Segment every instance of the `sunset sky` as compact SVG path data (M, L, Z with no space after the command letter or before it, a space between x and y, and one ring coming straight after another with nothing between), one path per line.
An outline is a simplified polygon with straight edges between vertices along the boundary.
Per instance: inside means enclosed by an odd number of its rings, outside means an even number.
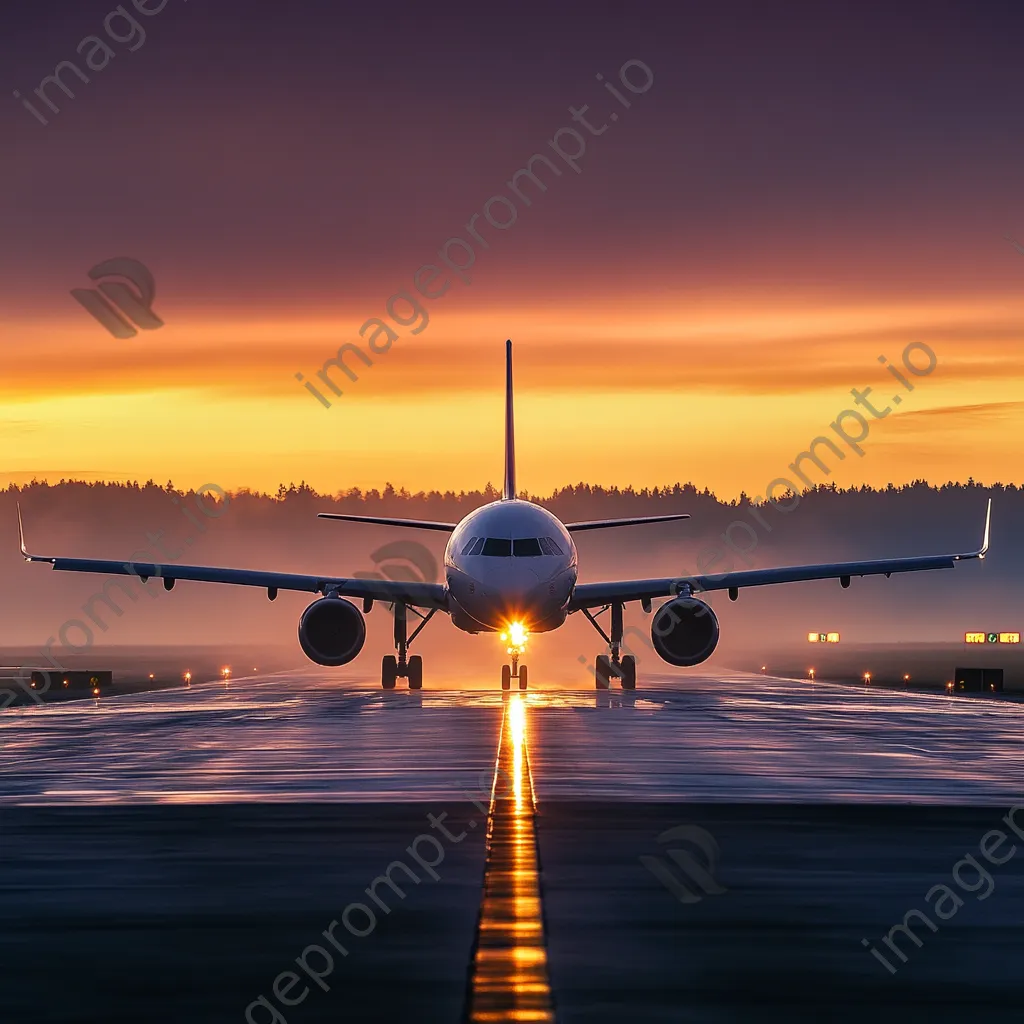
M833 473L837 484L962 480L1024 482L1024 252L1024 200L1022 9L997 3L628 5L618 9L395 5L350 11L325 0L262 7L243 0L170 0L154 15L132 10L146 41L123 18L103 27L112 4L44 0L0 13L3 244L0 248L0 485L34 478L139 479L266 489L302 478L323 492L352 486L469 489L500 481L503 339L516 341L518 484L537 494L576 480L644 486L690 480L724 495L758 494L868 386L881 407L903 398ZM154 272L160 329L116 340L69 296L97 262L135 256ZM400 337L358 374L328 410L301 387L347 342L374 316L387 320ZM451 284L439 298L418 297L430 320L401 327L388 318L386 302L432 263ZM917 341L932 348L938 364L907 393L881 365ZM55 114L33 91L65 59L87 70L88 84L65 72L74 100L50 86ZM506 183L537 152L561 172L537 165L548 191L524 182L528 205ZM452 236L475 246L467 283L437 255ZM115 56L92 71L75 48L90 34L104 38ZM579 173L548 144L563 127L580 133ZM482 217L489 198L496 218L517 217L503 230ZM49 118L46 126L20 104L27 97ZM592 135L569 111L587 106Z

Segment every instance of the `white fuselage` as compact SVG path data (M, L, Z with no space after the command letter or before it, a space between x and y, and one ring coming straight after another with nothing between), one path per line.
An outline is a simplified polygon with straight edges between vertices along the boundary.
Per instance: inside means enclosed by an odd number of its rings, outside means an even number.
M577 551L569 533L554 515L531 502L515 499L497 501L478 509L461 521L449 539L444 559L452 622L459 628L470 633L505 630L512 622L520 622L531 632L545 632L563 624L577 577Z

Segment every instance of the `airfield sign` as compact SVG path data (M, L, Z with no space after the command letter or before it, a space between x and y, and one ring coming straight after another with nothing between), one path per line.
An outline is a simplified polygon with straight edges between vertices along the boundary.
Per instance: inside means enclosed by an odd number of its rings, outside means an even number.
M1003 631L1004 632L985 632L975 631L965 633L964 642L970 644L1019 644L1021 636L1020 632Z
M840 643L840 634L837 632L824 632L818 633L810 631L807 635L808 642L813 643Z

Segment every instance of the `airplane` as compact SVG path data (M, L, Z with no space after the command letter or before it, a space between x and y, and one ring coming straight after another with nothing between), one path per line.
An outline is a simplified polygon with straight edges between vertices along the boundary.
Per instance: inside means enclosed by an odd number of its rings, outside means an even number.
M623 607L637 601L650 614L653 599L670 598L653 614L651 643L664 662L679 667L697 666L712 655L720 638L719 622L711 606L697 595L726 589L732 601L743 587L837 578L846 589L852 577L952 568L959 560L984 559L989 546L992 502L988 500L982 547L961 553L734 571L717 574L579 583L575 533L689 519L688 513L563 524L547 509L517 496L513 412L512 342L506 341L504 484L501 498L471 512L458 523L325 513L318 518L449 533L444 559L445 583L307 575L215 567L137 563L34 555L27 552L20 507L18 511L22 554L27 561L49 563L56 570L159 578L169 591L178 579L265 588L271 601L283 590L320 594L299 617L298 639L305 656L318 665L337 668L354 660L363 648L366 635L364 618L377 602L393 605L395 654L383 657L380 681L384 689L394 689L398 678L406 678L410 689L423 688L422 657L408 654L410 645L437 612L447 613L457 628L468 633L499 633L512 663L501 666L501 687L508 691L514 678L522 690L528 686L528 667L520 661L530 634L556 630L574 613L582 612L605 641L607 651L595 658L595 687L606 690L616 678L624 689L636 688L636 657L624 653ZM609 632L605 632L597 617L610 611ZM421 620L410 634L408 627L410 612Z

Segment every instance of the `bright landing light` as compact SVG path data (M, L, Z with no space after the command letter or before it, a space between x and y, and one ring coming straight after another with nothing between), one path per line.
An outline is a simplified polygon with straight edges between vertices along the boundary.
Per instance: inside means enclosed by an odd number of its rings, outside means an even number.
M525 649L529 636L529 631L521 622L511 622L506 630L500 634L501 640L507 644L507 653L510 655L521 655Z

